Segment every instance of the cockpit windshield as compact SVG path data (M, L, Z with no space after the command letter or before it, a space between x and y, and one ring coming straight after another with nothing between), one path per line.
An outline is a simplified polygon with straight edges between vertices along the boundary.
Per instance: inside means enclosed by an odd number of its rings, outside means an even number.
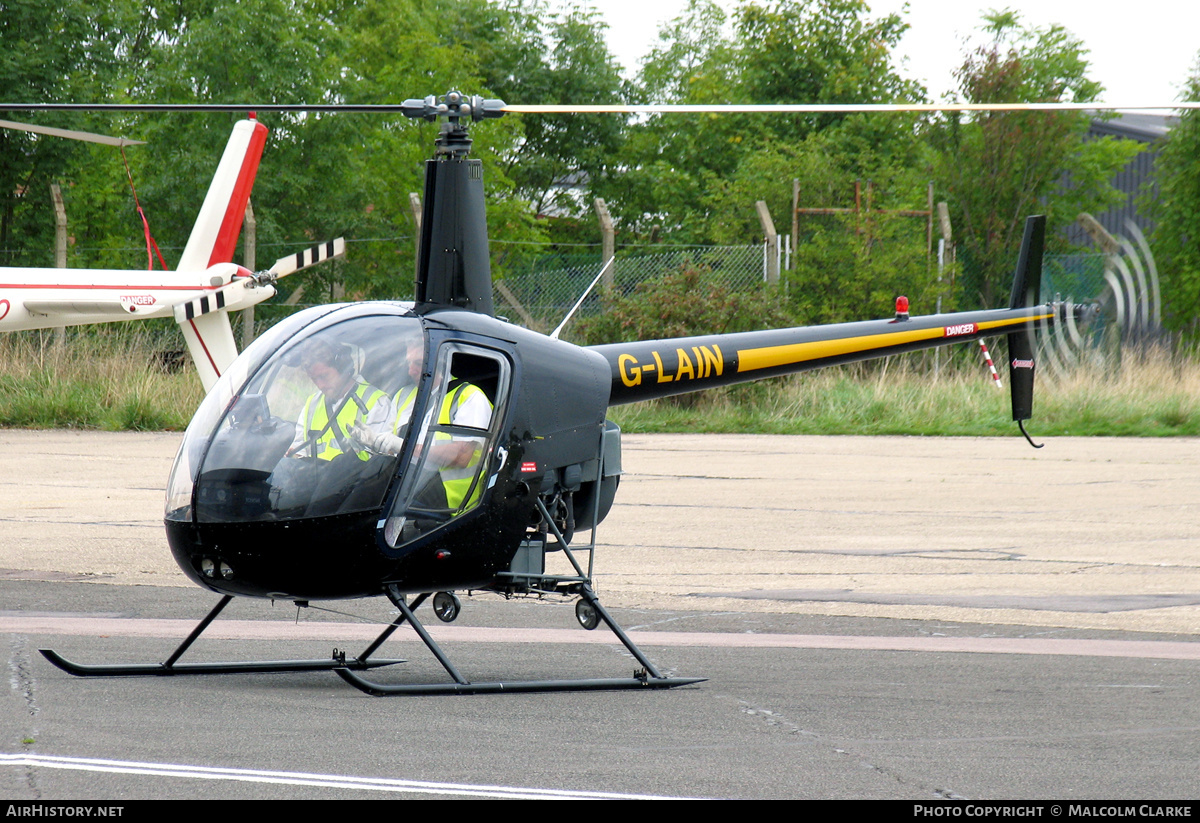
M410 422L403 408L412 402L424 368L425 344L420 320L408 314L367 314L341 319L344 313L332 312L298 330L261 339L238 360L240 375L226 374L210 394L186 434L172 476L168 499L167 519L203 522L242 522L287 520L369 510L381 506Z

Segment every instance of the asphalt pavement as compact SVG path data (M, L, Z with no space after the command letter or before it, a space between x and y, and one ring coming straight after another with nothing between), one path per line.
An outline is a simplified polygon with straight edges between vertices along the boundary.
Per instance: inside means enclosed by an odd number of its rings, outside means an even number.
M1195 798L1199 793L1200 583L1197 554L1200 443L1194 440L1053 439L1036 452L1019 439L714 436L625 436L622 487L598 537L597 584L601 597L663 672L709 680L673 691L367 698L329 672L211 677L78 679L54 668L36 652L46 646L84 663L161 661L215 601L175 569L161 531L162 493L179 435L2 431L0 435L0 629L6 637L9 687L0 706L0 796L17 800L186 798L576 797L1021 798ZM453 626L428 622L470 680L629 676L636 664L610 634L579 629L570 604L474 597ZM381 600L329 604L335 612L239 599L188 655L197 661L326 656L332 647L357 649L392 615ZM399 632L383 651L410 660L377 676L392 683L446 679L412 633Z

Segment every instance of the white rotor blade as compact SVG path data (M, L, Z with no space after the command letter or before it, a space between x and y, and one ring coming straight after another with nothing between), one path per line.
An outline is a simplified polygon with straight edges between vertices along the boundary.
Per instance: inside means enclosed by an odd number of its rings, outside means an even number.
M144 145L145 141L133 140L121 137L111 137L92 133L21 123L12 121L0 120L0 128L5 128L24 131L58 137L113 146L121 146Z
M345 252L345 241L343 237L318 245L306 250L279 259L271 267L269 271L277 277L282 277L293 273L307 267L332 259L343 256Z
M842 104L695 104L627 105L592 104L580 105L506 105L502 111L513 113L614 113L637 114L674 113L836 113L875 112L944 112L997 111L1087 111L1200 109L1200 102L1178 102L1162 104L1145 104L1123 105L1099 102L1095 103L1035 103L937 104L912 103Z

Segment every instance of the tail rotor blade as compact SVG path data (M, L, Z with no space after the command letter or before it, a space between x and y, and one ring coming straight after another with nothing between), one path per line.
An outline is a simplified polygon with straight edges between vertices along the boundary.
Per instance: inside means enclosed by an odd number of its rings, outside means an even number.
M276 278L286 276L308 267L345 255L345 238L338 238L333 240L310 248L292 255L281 258L274 263L269 270Z

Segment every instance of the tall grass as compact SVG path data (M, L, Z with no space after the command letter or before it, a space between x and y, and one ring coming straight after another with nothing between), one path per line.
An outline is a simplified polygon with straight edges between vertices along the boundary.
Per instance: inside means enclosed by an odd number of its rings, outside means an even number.
M113 327L104 329L70 330L58 337L52 332L34 332L0 335L0 426L32 428L86 428L110 430L175 430L185 428L204 394L191 363L170 374L161 367L163 346L174 348L174 341L141 327Z
M609 415L628 432L731 432L797 434L1009 435L1013 432L1008 391L997 390L972 352L965 353L933 374L930 357L918 354L664 400L612 408ZM0 335L0 426L38 428L68 427L113 430L177 430L185 427L204 394L190 362L176 373L166 373L158 366L163 349L181 349L183 341L142 325L68 331L64 342L56 342L49 331ZM1154 348L1118 358L1097 356L1061 375L1043 367L1036 382L1032 432L1039 436L1200 436L1200 358Z

